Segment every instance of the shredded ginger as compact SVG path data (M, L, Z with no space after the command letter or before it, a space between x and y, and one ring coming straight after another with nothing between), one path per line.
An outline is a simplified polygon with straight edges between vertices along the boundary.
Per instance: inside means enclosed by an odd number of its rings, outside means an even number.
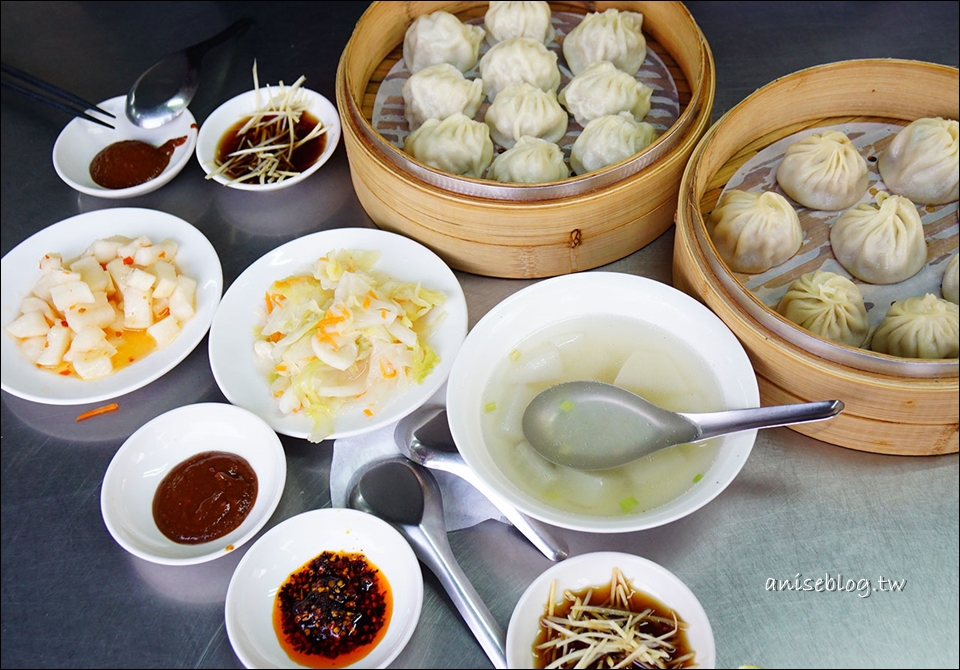
M659 615L651 608L636 611L631 602L635 592L632 585L619 568L614 568L609 589L610 598L595 604L591 602L592 590L584 597L568 590L564 592L564 605L561 614L555 600L556 582L552 582L545 614L541 619L541 637L534 650L540 659L547 661L543 667L549 670L571 668L696 668L694 652L681 652L679 634L687 626L671 612L669 617Z
M271 390L283 414L302 413L314 421L309 440L317 443L332 434L337 417L355 410L372 417L412 384L420 384L439 362L439 357L426 342L427 335L436 326L446 294L422 287L419 283L397 281L373 269L381 254L375 251L335 250L315 262L312 274L295 275L274 282L266 292L264 316L256 330L255 352L258 360L267 367Z

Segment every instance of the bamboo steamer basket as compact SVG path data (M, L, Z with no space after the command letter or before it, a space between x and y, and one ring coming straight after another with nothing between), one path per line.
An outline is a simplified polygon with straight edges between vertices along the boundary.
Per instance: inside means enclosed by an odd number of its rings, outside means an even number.
M707 233L705 222L728 179L759 150L802 129L858 121L893 121L901 126L920 117L959 118L958 69L930 63L885 59L840 62L814 67L780 78L753 93L719 119L695 148L681 182L673 263L674 285L708 305L738 336L755 366L763 405L841 398L846 410L830 421L792 426L793 430L835 445L877 453L908 455L933 455L958 452L958 365L956 360L928 361L898 358L837 345L791 324L745 289L722 262Z
M374 2L362 16L341 56L336 77L336 101L343 120L343 134L353 185L362 206L376 226L414 238L437 252L452 268L480 275L508 278L541 278L590 269L621 259L655 240L673 224L682 173L691 152L710 123L715 89L714 60L703 34L682 2L550 2L552 11L584 14L611 8L641 12L648 49L655 50L670 70L680 97L680 117L651 146L627 160L592 173L544 185L503 184L447 174L416 161L381 136L371 122L378 85L401 58L405 31L416 17L443 9L464 21L484 17L487 2Z

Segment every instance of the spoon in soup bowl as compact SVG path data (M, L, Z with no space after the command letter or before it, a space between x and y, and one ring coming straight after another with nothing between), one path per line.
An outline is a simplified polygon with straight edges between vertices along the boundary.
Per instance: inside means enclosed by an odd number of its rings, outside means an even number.
M829 419L844 410L843 401L834 400L703 413L683 413L666 410L631 392L615 385L596 381L573 381L553 385L536 395L524 411L522 427L525 438L537 452L550 462L582 470L599 470L621 466L669 447L748 430L782 426Z

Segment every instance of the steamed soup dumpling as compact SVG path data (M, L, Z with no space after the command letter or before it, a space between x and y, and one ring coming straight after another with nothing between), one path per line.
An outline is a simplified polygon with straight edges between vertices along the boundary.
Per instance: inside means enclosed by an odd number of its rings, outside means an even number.
M777 171L777 182L788 196L805 207L818 210L836 211L851 207L863 196L868 186L868 170L866 162L845 133L835 130L828 130L821 133L813 133L789 145Z
M855 347L861 347L869 336L870 324L862 293L857 285L844 276L829 271L817 270L811 273L805 273L791 284L777 306L777 311L787 319L814 334L829 340Z
M552 14L549 3L544 1L491 1L484 17L484 23L488 43L492 45L514 37L525 37L537 40L544 44L548 44L555 38L555 31L551 23Z
M657 136L655 128L649 123L636 121L629 112L620 112L619 114L600 117L589 122L575 141L571 149L570 162L575 174L581 175L598 170L626 159L652 144Z
M958 121L936 117L917 119L900 131L879 157L878 169L884 182L891 192L904 196L917 203L926 204L943 204L958 200L958 180L960 176L960 142L958 138Z
M924 267L927 257L927 247L921 219L914 204L907 198L881 192L876 195L876 205L864 203L845 211L832 225L830 231L830 242L836 260L852 275L866 282L877 284L891 284L903 281L913 276Z
M404 151L419 161L436 168L454 174L480 178L493 159L493 145L487 124L473 120L462 114L455 114L445 119L427 119L419 128L408 135L404 145Z
M432 65L446 62L456 67L462 72L467 72L477 63L481 43L485 35L483 28L463 23L452 14L441 10L417 17L406 30L402 50L404 62L409 72L414 73Z
M570 171L565 162L563 152L557 144L536 137L522 136L513 147L495 158L489 170L489 177L499 182L508 183L540 183L558 181L569 177Z
M484 121L489 126L493 142L509 150L523 136L533 136L552 142L557 142L566 134L568 123L568 115L558 102L556 93L552 90L545 91L526 82L503 89L485 111Z
M527 37L515 37L500 42L493 46L480 58L479 69L485 95L492 102L499 92L510 86L527 83L546 91L558 92L561 81L561 76L557 61L557 54L547 49L542 42Z
M617 67L631 76L636 75L646 57L647 51L646 40L642 32L643 14L611 8L603 12L588 13L584 18L563 40L562 51L568 66L574 75L578 74L597 61L610 61Z
M960 325L957 305L928 293L921 297L912 297L894 302L875 331L871 343L871 349L876 352L908 358L939 359L958 357Z
M475 116L483 101L482 82L478 79L473 80L467 79L459 69L448 63L439 63L420 70L409 77L403 84L404 114L411 131L416 129L428 118L444 119L456 113L461 113L471 118Z
M590 121L601 116L616 114L622 111L629 111L637 121L642 121L650 110L653 89L618 68L609 61L599 61L590 65L574 77L560 92L558 98L560 102L574 117L577 123L584 125Z
M788 200L777 192L769 191L760 193L733 189L723 193L708 220L711 238L720 255L733 271L745 273L761 273L786 261L795 255L802 245L803 232L798 215Z
M958 260L960 260L960 254L955 253L948 262L941 282L941 292L944 298L955 304L960 303L960 289L958 273Z

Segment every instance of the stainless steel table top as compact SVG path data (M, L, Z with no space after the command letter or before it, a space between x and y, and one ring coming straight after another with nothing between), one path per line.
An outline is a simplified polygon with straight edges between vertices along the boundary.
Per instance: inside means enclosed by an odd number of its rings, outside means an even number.
M563 532L574 555L607 548L637 553L660 563L681 577L700 599L714 627L720 668L751 664L766 667L958 667L958 456L896 457L857 452L822 443L782 428L762 431L752 455L731 488L690 517L651 531L616 536ZM120 399L122 411L77 424L78 408L36 404L2 393L2 667L241 667L225 633L223 609L227 583L244 550L196 567L163 567L132 557L113 541L100 518L99 497L102 475L118 447L136 428L164 411L192 402L225 402L210 372L205 341L166 377ZM333 100L336 63L366 2L2 2L2 60L96 101L123 94L138 75L162 55L212 34L243 15L258 21L245 37L209 55L192 111L200 123L223 101L251 87L251 64L256 57L261 83L305 77L308 85ZM2 95L2 254L30 235L71 215L107 207L134 206L164 210L191 222L207 235L220 253L227 285L263 253L306 232L331 227L372 225L352 190L342 144L327 167L299 186L276 194L250 195L207 182L195 160L165 188L134 200L109 201L77 194L58 179L50 160L54 140L70 118L4 89ZM958 2L688 2L716 57L715 119L757 88L804 67L850 58L897 57L958 66ZM501 625L505 627L520 593L550 563L509 526L489 521L449 535L455 555ZM427 570L424 609L415 635L392 667L491 667L433 576ZM330 505L331 446L283 437L289 467L286 489L268 528L297 513ZM671 281L672 229L647 247L604 268ZM468 299L471 326L497 302L532 282L458 274ZM809 578L905 581L901 589L870 592L768 590L768 581Z

